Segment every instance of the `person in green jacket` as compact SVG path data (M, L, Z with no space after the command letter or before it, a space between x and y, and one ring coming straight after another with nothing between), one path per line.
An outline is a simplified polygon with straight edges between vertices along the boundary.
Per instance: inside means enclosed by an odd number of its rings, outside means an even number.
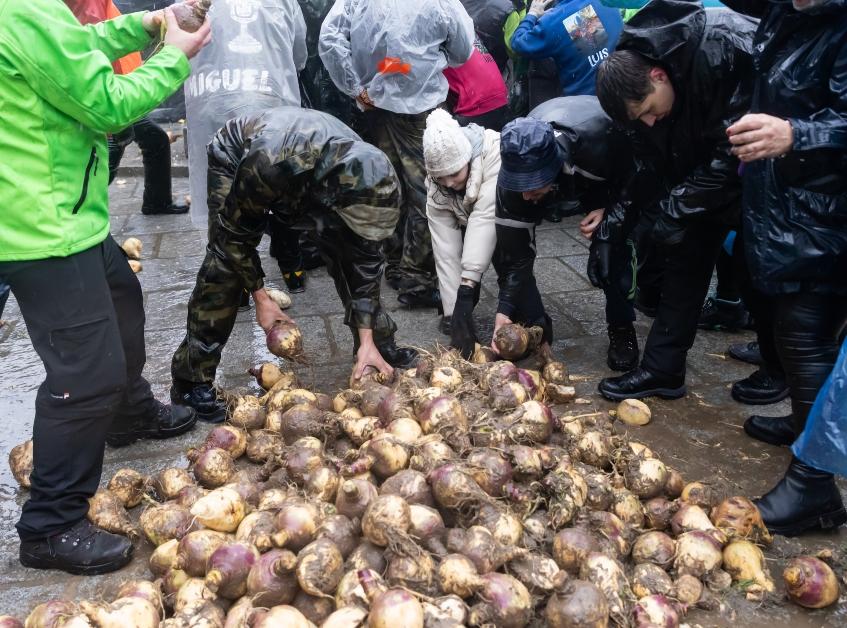
M162 405L154 399L141 373L145 362L143 302L140 285L109 232L106 136L141 119L182 84L191 71L188 60L210 40L208 23L195 33L181 31L171 10L136 14L82 27L64 3L53 0L0 0L0 20L8 26L0 30L0 169L0 283L7 283L16 299L34 347L42 360L47 374L36 395L30 494L16 527L21 540L20 562L27 567L60 569L75 574L100 574L123 567L131 559L132 545L125 537L108 533L87 522L88 500L99 487L105 443L120 446L141 438L165 438L190 430L197 418L191 412ZM161 49L130 75L115 75L111 61L148 46L164 21L168 30Z

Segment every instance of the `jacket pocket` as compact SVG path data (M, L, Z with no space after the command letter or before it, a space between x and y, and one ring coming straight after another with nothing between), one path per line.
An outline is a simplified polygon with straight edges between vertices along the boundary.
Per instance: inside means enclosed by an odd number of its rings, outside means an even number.
M96 170L99 160L96 151L96 147L92 147L88 162L85 169L84 177L81 192L78 200L74 206L72 212L75 216L83 205L87 197L89 184L92 173L92 169Z

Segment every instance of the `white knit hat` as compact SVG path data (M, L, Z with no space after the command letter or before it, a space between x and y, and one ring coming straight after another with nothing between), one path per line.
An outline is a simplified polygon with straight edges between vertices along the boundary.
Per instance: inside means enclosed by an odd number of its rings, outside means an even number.
M442 109L435 109L427 118L425 131L423 137L423 148L425 164L428 173L433 179L454 174L470 162L472 154L472 147L463 130L448 112Z

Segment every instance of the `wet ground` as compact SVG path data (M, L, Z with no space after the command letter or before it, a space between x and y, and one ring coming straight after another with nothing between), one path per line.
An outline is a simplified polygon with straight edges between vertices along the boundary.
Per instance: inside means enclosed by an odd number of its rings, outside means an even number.
M756 443L745 437L740 426L752 409L730 400L730 383L749 374L752 368L724 357L727 344L749 339L749 334L699 333L689 358L688 397L672 402L650 400L654 418L649 426L629 430L632 436L646 443L689 480L702 480L714 485L721 494L761 495L775 483L787 465L790 452ZM140 215L142 181L126 169L111 189L114 236L119 240L136 235L144 242L143 271L139 276L145 292L148 361L145 373L159 399L168 399L170 357L184 335L186 306L204 251L204 231L193 226L187 217L151 217ZM612 409L596 392L596 382L610 374L605 367L606 341L602 292L592 289L584 274L588 251L573 219L556 225L546 223L539 229L537 277L555 326L555 353L568 364L580 395L590 401L584 411ZM6 465L0 465L0 612L24 617L36 603L58 597L75 599L105 596L123 579L146 576L149 551L143 542L132 565L116 575L86 578L23 569L17 561L17 537L13 527L27 494L19 491ZM352 340L343 323L343 310L325 271L309 271L307 292L295 296L290 313L303 329L312 366L300 368L301 379L308 385L329 393L345 386L351 364ZM30 437L34 394L43 376L42 365L32 349L13 298L2 316L8 323L0 329L0 399L0 450L4 458L12 446ZM847 602L827 610L808 612L786 603L780 590L762 604L748 602L738 590L730 593L721 612L692 611L686 621L704 626L807 627L847 625ZM219 372L219 383L226 388L252 386L246 368L269 358L263 336L247 311L240 315ZM123 465L148 473L170 466L186 464L182 451L204 435L202 426L191 435L171 441L139 444L120 450L106 450L105 479ZM448 340L438 333L436 312L399 310L395 294L386 286L383 300L399 326L398 341L425 347ZM765 553L777 584L786 558L829 548L843 565L847 556L847 532L806 537L801 542L780 538ZM478 320L493 319L497 285L492 271L485 279ZM282 287L279 271L267 256L265 243L263 259L270 286ZM639 315L637 327L642 344L649 328L650 320ZM761 409L762 413L777 415L788 412L786 402ZM175 194L187 193L187 180L175 178Z

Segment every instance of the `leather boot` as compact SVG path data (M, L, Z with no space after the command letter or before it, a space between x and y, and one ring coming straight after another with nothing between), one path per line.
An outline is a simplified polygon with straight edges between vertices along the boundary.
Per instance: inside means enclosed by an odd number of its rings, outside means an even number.
M771 374L766 367L761 367L746 378L734 383L731 389L731 397L741 403L749 405L767 405L780 402L790 394L784 374Z
M775 487L759 500L754 500L768 529L773 533L788 536L796 536L810 530L821 529L833 529L847 522L847 516L839 490L832 474L818 470L803 463L795 457L791 462L785 475Z
M598 387L599 392L607 399L617 401L631 398L640 399L645 397L656 396L665 399L676 399L682 397L687 393L683 377L675 378L653 374L642 367L638 368L618 377L603 378Z
M753 415L746 420L743 426L745 433L752 438L776 446L790 446L795 440L797 436L792 415L781 417L772 417Z

